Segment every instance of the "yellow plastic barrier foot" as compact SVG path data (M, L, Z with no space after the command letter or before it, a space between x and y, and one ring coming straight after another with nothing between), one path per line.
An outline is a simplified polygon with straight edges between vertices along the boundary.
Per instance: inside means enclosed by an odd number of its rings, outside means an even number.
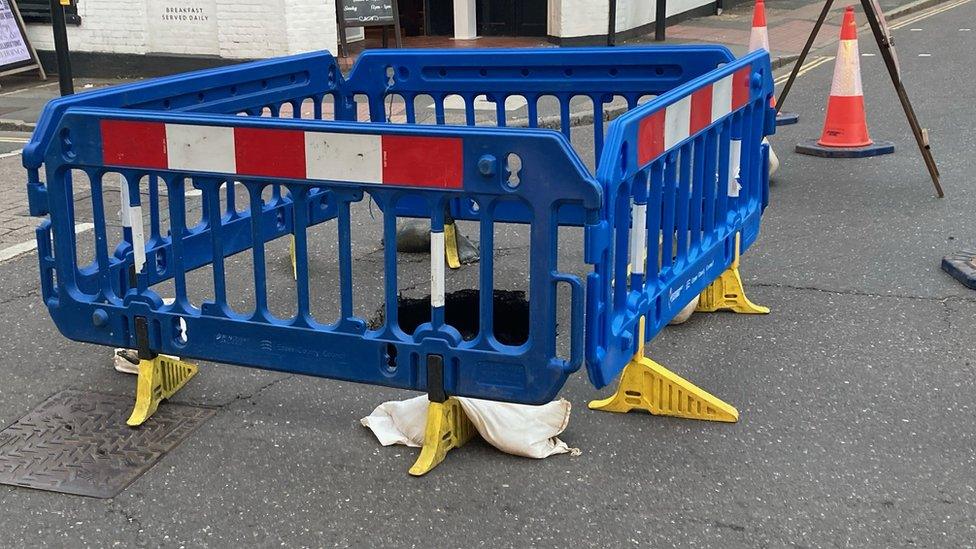
M682 418L726 422L737 422L739 413L735 408L665 368L652 360L642 357L627 364L622 373L617 390L610 398L591 401L588 405L590 409L612 412L625 413L635 408L647 411L655 415L673 416Z
M652 414L711 421L734 422L738 421L738 412L735 408L653 361L643 356L643 347L645 321L641 316L638 332L640 344L637 352L622 372L617 390L612 396L605 399L591 401L588 405L590 409L610 412L625 413L635 409L644 410Z
M443 461L450 450L461 446L471 439L475 432L475 427L467 417L459 401L452 397L443 402L430 402L428 407L424 443L419 456L413 466L409 469L409 473L414 476L421 476L427 473Z
M771 309L753 303L746 296L739 271L740 251L740 235L736 233L735 254L732 265L715 280L701 293L696 312L711 312L726 310L744 314L768 314Z
M136 401L132 412L127 421L128 426L139 426L153 415L162 401L171 397L181 388L197 373L198 367L194 364L182 361L166 355L159 355L152 360L140 359L137 383Z
M455 223L444 223L445 253L448 266L452 269L457 269L461 267L461 263L458 251L458 234Z

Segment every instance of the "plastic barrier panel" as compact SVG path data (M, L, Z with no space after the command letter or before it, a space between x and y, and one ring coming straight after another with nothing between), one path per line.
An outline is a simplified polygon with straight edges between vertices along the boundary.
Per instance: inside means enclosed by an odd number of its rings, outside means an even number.
M731 263L733 237L740 232L745 247L754 241L767 192L761 138L773 128L767 99L772 92L768 55L756 53L736 61L724 47L701 46L656 48L367 52L345 80L329 54L309 54L171 77L59 99L49 104L24 155L32 215L49 216L37 230L43 299L62 334L76 340L166 354L444 394L527 403L549 402L585 358L593 384L604 386L636 351L635 322L647 316L647 339ZM430 218L430 321L405 331L398 318L397 250L391 244L382 248L384 318L378 327L355 315L350 206L364 199L376 202L384 243L395 242L398 217ZM517 346L498 341L494 325L494 224L526 222L530 236L528 338ZM467 339L445 319L444 230L446 216L477 221L481 227L477 334ZM322 322L310 309L308 228L330 220L337 224L338 321ZM294 314L284 318L271 312L265 261L267 242L294 234L295 263ZM595 177L571 146L571 102L581 96L593 104L592 116L600 121L607 98L622 97L631 110L609 125L593 124L598 166ZM557 269L559 225L583 225L586 262L594 267L586 283ZM241 296L228 295L227 259L246 250L252 255L253 311L244 315L231 305ZM569 288L569 345L567 358L557 355L556 294L562 284ZM79 260L75 207L84 207L95 223L93 259ZM212 269L212 298L194 306L189 297L195 269ZM497 104L496 126L476 126L473 105L480 95ZM518 95L528 102L524 127L507 127L506 99ZM419 124L413 104L422 93L432 98L436 124ZM121 195L121 241L114 241L107 197ZM451 126L443 106L450 94L462 97L464 121ZM406 99L403 122L392 121L388 106L393 94ZM555 96L559 113L539 113L538 99ZM170 284L174 302L162 301L159 284ZM81 203L76 198L82 185L92 193ZM191 193L200 193L199 209L188 204ZM246 208L236 204L242 191L247 198ZM542 128L553 120L560 131Z

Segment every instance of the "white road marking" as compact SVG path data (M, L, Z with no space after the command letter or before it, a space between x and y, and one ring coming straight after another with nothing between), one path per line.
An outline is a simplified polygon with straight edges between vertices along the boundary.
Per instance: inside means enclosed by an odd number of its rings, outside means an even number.
M0 250L0 263L4 262L35 250L37 246L36 238L35 240L19 243ZM94 229L94 223L80 223L75 226L75 233L78 234Z
M0 159L3 159L20 155L22 153L22 149L18 149L7 153L4 153L0 154Z

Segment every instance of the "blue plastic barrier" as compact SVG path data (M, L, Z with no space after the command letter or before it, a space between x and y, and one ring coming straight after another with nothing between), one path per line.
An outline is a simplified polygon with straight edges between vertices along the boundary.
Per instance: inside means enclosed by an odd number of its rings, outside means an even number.
M775 130L769 55L758 51L738 60L720 46L646 48L366 52L345 79L330 54L314 53L147 81L51 101L24 153L31 215L48 217L37 230L43 299L60 331L70 339L133 349L144 336L151 352L446 394L534 404L550 401L585 358L591 381L600 388L614 378L638 348L636 322L647 317L647 340L733 262L735 235L741 233L743 250L755 240L768 195L763 137ZM384 246L385 321L374 330L353 313L350 205L369 196L380 208L384 242L394 242L398 216L430 218L433 231L431 321L407 335L398 324L397 250ZM493 336L493 223L531 223L529 334L524 345L503 345ZM444 319L442 242L445 213L481 223L480 331L468 341ZM340 319L331 325L317 322L310 312L306 228L334 218L338 225ZM281 320L269 312L264 256L267 241L295 234L297 315ZM571 145L571 99L588 97L599 121L605 103L621 95L631 110L608 125L593 124L599 169L592 175ZM240 316L228 304L224 259L246 249L253 253L254 313ZM78 264L72 179L82 173L91 181L95 250L92 264ZM586 262L594 267L585 284L556 267L558 226L583 225ZM109 249L103 184L122 180L129 203L123 204L124 242ZM571 288L570 357L561 360L556 353L556 293L560 284ZM187 299L187 273L206 264L213 267L214 299L197 308ZM526 127L506 127L505 99L516 94L528 100ZM474 99L481 94L497 103L497 127L475 126ZM536 103L543 95L557 98L559 131L545 129ZM421 93L433 97L436 125L417 125L413 100ZM466 126L445 124L445 97L463 97ZM188 221L184 193L192 187L203 193L201 222ZM387 100L393 94L404 97L406 123L388 123ZM241 213L233 205L235 181L248 190L250 208ZM176 301L166 306L152 286L172 280ZM170 231L160 231L160 194L166 192ZM359 95L366 96L370 121L357 121ZM324 120L324 99L332 98L335 121ZM300 118L303 102L314 104L314 120ZM515 154L522 163L513 180L507 160ZM442 364L435 379L428 377L432 363ZM142 235L142 218L149 215L149 235Z

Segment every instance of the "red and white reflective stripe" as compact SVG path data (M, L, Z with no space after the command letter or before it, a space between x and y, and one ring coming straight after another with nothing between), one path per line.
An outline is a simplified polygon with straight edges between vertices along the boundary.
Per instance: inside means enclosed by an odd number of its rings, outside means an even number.
M746 105L750 98L750 86L751 66L746 66L718 81L705 86L664 108L648 115L638 123L638 164L643 165L655 159L668 150L736 110Z
M430 250L431 264L431 306L435 308L445 306L445 244L443 231L437 232L431 231L431 238Z
M354 134L242 127L226 127L115 120L102 120L101 125L103 162L109 166L222 173L246 176L325 180L373 184L385 184L437 188L461 188L463 184L463 144L461 138Z
M856 39L850 40L841 40L838 46L838 53L836 59L830 95L847 97L863 95L863 91L859 63L859 52L858 43Z

